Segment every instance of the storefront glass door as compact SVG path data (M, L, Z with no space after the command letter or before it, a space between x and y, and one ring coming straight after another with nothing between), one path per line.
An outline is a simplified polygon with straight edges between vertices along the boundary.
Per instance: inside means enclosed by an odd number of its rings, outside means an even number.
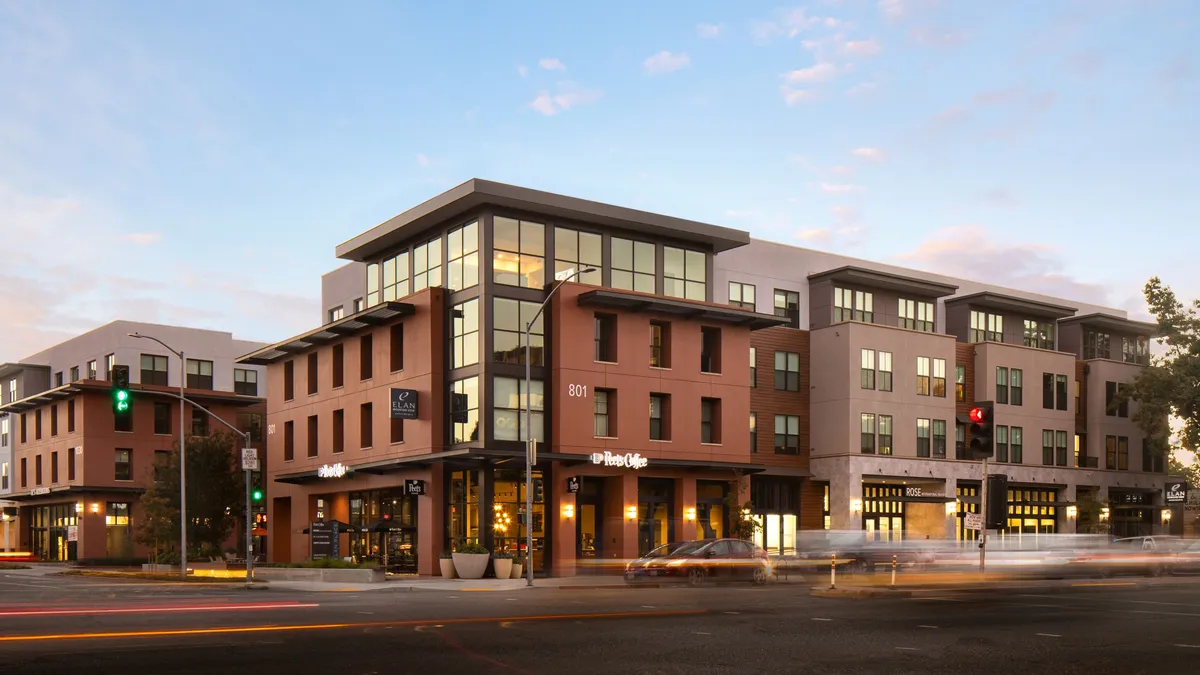
M603 512L603 479L582 477L580 490L576 495L576 556L579 572L584 573L599 572L601 564L604 559Z
M655 548L671 542L674 536L673 521L674 481L670 479L639 479L638 532L639 555L644 555Z

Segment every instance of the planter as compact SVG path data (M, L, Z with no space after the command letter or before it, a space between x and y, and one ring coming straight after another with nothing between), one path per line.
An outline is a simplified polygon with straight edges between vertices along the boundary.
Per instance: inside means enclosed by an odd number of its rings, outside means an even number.
M439 561L441 576L446 579L453 579L457 577L455 569L455 561L451 558L441 558Z
M487 553L476 554L460 553L454 552L453 557L454 567L458 577L465 579L481 579L485 572L491 555Z
M510 578L515 579L519 579L523 577L523 565L518 562L514 562L511 567L511 574Z
M506 579L510 578L512 568L514 564L512 558L496 558L492 560L495 572L495 577L498 579Z

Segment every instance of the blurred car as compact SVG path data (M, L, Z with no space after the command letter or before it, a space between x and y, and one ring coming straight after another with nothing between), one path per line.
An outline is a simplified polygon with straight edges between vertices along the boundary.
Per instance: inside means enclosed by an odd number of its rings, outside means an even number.
M626 583L635 584L641 582L685 582L695 586L709 581L745 581L761 585L765 584L770 573L770 562L766 551L752 542L735 539L716 539L712 540L698 540L666 544L629 563L624 574Z

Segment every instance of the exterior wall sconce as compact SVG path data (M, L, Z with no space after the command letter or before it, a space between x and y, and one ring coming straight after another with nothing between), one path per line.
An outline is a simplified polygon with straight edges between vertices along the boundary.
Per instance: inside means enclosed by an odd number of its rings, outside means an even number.
M84 505L82 502L78 502L77 504L76 502L75 509L76 513L82 513L84 510Z
M91 513L95 514L99 514L100 510L100 506L99 503L92 503L91 506Z
M1102 507L1100 510L1099 517L1101 521L1105 521L1109 519L1110 513L1110 509L1107 507Z
M1078 514L1078 507L1073 505L1067 507L1066 514L1068 519L1073 519L1077 518Z
M573 504L565 504L563 507L563 514L564 518L569 519L573 518L575 514Z
M748 508L743 508L741 513L742 513L743 520L748 521L753 521L753 516L751 510Z
M689 507L684 509L684 517L685 521L696 521L696 509L693 507Z
M636 505L632 505L626 507L626 517L631 521L637 520L638 514L638 508Z
M1163 509L1161 516L1163 524L1167 523L1171 520L1172 514L1171 509Z
M950 502L945 502L945 512L947 516L956 515L958 502L957 501Z
M861 513L863 508L863 504L862 499L856 498L850 499L850 509L852 513Z

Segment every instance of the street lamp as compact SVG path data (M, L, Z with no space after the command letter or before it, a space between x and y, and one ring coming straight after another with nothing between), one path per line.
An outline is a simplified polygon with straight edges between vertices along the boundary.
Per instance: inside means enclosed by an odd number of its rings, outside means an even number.
M525 423L526 435L525 478L526 514L525 518L527 555L527 586L533 586L533 569L532 498L533 484L532 480L534 439L532 434L531 413L532 406L530 337L532 324L536 321L559 288L565 283L583 274L596 271L596 267L583 267L564 277L550 291L535 313L524 327L525 347Z
M186 579L187 575L187 522L186 499L186 463L185 459L186 437L184 423L186 401L184 397L185 393L185 362L184 353L174 349L158 338L134 332L127 335L131 338L148 339L157 343L179 358L180 364L180 373L179 392L180 400L180 427L179 432L180 454L180 479L181 545L181 576Z

